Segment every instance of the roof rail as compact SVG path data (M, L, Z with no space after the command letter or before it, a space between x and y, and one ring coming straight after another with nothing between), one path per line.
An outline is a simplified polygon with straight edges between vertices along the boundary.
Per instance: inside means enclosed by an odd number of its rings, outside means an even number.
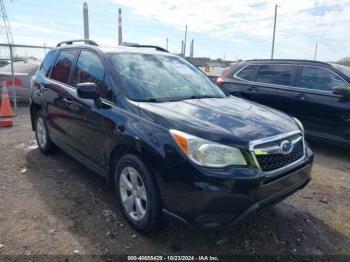
M248 59L241 62L243 62L276 62L302 62L315 63L328 64L330 63L315 60L299 59Z
M153 48L157 50L158 51L165 52L169 53L169 51L161 47L153 45L142 45L134 43L123 43L123 46L133 47L144 48Z
M95 41L87 39L75 39L77 40L72 40L59 42L56 46L57 47L58 47L64 44L69 45L71 45L76 42L84 42L86 44L95 45L93 46L98 46L98 45Z

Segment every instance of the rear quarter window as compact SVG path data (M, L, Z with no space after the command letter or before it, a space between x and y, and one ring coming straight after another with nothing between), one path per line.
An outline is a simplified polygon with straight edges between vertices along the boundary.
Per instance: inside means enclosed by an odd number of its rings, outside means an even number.
M249 81L255 81L256 79L256 71L258 67L258 65L251 65L247 66L240 71L238 73L236 76L242 79Z

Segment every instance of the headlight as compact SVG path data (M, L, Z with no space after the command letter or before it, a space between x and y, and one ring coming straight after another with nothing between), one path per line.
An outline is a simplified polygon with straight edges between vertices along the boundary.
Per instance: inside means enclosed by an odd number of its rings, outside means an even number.
M184 154L191 160L199 165L209 167L214 167L219 168L232 165L243 166L248 165L240 150L236 148L223 145L210 141L191 135L185 133L180 131L174 130L170 130L171 134Z
M294 117L293 116L294 121L295 121L299 128L302 132L303 133L304 133L304 129L303 125L300 120Z

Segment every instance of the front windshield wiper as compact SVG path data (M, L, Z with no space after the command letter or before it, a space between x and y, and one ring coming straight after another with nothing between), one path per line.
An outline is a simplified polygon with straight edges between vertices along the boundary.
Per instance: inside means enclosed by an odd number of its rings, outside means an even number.
M213 98L222 98L221 96L207 95L194 95L189 97L183 98L183 100L194 99L198 99Z
M185 100L194 99L214 98L222 98L221 96L207 95L192 95L194 96L184 97L171 97L157 98L153 98L153 97L137 99L136 101L139 102L173 102Z
M144 98L138 99L135 101L140 102L173 102L183 100L182 96L181 98L173 97L165 97L163 98Z
M135 101L140 102L164 102L160 100L155 98L144 98L142 99L138 99Z

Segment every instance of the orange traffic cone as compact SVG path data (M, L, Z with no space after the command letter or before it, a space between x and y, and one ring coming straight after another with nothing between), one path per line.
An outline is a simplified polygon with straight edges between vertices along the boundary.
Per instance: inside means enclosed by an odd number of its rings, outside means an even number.
M1 118L14 116L12 112L11 106L8 93L7 86L7 85L3 83L2 93L1 102L1 109L0 114ZM9 119L0 119L0 127L13 126L13 121Z
M3 117L10 117L15 115L12 112L9 96L8 91L7 85L3 83L2 93L1 102L1 109L0 116Z

